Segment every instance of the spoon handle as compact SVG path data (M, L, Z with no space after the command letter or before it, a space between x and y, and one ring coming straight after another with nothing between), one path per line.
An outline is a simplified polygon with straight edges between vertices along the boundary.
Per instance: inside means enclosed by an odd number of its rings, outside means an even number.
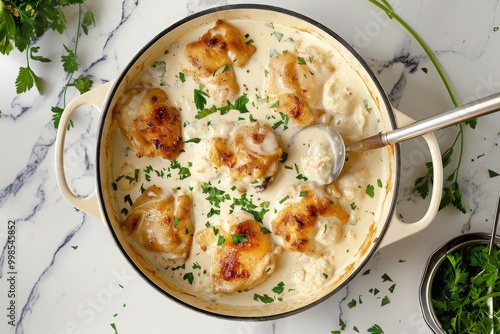
M489 244L488 253L490 255L491 255L493 248L495 240L497 227L498 227L498 223L500 214L500 192L498 197L497 204L497 205L495 213L494 223L492 229L492 233Z
M400 128L384 133L379 134L362 140L349 146L346 151L365 151L370 149L379 148L389 144L394 144L423 135L427 133L454 125L470 119L486 115L500 110L500 92L453 109L445 113L422 120Z

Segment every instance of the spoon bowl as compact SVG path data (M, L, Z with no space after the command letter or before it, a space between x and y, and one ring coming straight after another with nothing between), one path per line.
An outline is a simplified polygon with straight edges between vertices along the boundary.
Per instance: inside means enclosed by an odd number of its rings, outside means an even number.
M390 144L394 144L420 136L436 130L442 129L471 119L489 114L500 110L500 92L461 106L439 115L425 119L397 129L384 133L380 133L357 142L346 147L341 135L331 126L324 124L317 124L308 126L300 130L292 136L289 146L294 145L296 141L310 140L309 144L311 148L308 153L308 156L313 156L318 154L314 150L314 139L321 138L326 138L330 146L328 150L331 152L331 164L328 175L317 179L318 183L328 184L334 181L340 174L343 168L345 161L347 152L360 152L383 147Z

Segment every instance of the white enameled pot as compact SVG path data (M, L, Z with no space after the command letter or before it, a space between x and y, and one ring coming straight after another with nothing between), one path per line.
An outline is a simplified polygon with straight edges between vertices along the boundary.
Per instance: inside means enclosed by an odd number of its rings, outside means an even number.
M369 242L364 244L357 257L339 279L333 280L317 291L298 301L294 300L267 304L257 303L253 305L241 304L219 304L184 291L172 282L164 279L128 241L124 234L119 215L113 202L112 178L110 168L110 151L113 124L112 111L118 99L132 84L142 71L164 52L166 46L180 39L186 32L206 25L208 30L217 19L229 20L245 18L251 20L259 20L284 24L316 35L329 45L339 50L343 56L362 79L381 111L381 127L385 132L413 122L410 118L393 108L377 79L364 61L343 39L323 25L305 16L281 8L259 5L236 5L216 8L193 15L178 22L161 32L142 49L131 61L118 78L76 98L68 104L61 118L56 141L56 170L59 187L66 200L80 210L104 222L109 228L118 246L124 255L143 277L162 294L196 310L213 315L234 319L266 320L290 315L306 309L328 298L337 292L359 273L376 251L382 247L420 231L430 224L438 211L443 177L440 149L433 134L423 135L428 145L434 168L432 193L428 211L418 222L404 223L395 214L395 210L400 179L400 154L398 145L387 148L389 181L382 204L381 213ZM64 147L67 125L72 115L78 107L83 105L94 105L101 113L96 161L96 192L85 198L80 198L71 191L66 180L64 166Z

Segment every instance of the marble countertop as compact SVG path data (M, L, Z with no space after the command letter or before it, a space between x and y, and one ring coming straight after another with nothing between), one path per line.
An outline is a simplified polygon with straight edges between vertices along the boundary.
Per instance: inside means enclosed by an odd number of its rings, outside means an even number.
M463 158L459 177L467 213L449 207L439 212L434 222L425 230L379 250L366 266L370 275L360 275L327 301L294 316L267 322L238 322L209 317L181 306L160 294L138 275L120 252L106 226L93 218L77 211L63 199L56 183L54 163L54 145L56 134L51 118L51 106L63 106L62 88L68 79L58 60L63 53L63 44L70 46L74 43L76 10L70 8L66 11L69 27L62 36L52 31L36 42L41 54L54 60L50 64L33 63L34 70L45 79L45 92L41 96L34 90L21 95L16 94L14 84L18 68L25 65L25 56L15 52L8 56L0 56L0 151L2 159L0 182L0 333L7 333L215 333L330 333L341 329L340 321L345 323L344 333L365 333L376 324L386 333L431 333L422 317L418 300L419 282L427 259L434 250L454 236L474 231L490 232L500 180L487 171L500 172L499 129L500 113L479 118L476 130L466 128ZM373 70L396 108L417 120L452 109L452 103L434 67L414 39L400 26L367 0L275 0L271 3L306 15L334 30L354 47ZM464 0L423 0L401 1L391 1L395 9L426 41L444 68L460 104L500 91L500 20L498 0L475 2ZM154 1L134 0L88 0L87 5L95 13L97 25L81 38L78 52L80 69L98 85L117 77L140 48L163 29L190 14L220 5L251 2L239 0L205 0ZM74 117L76 127L69 132L67 146L70 184L82 195L92 193L95 184L94 161L98 119L98 112L84 109ZM397 211L407 222L418 219L428 203L417 195L413 188L414 179L424 173L428 154L417 139L402 145L402 180ZM15 223L15 275L10 274L7 237ZM457 128L453 127L436 133L442 150L448 148L456 136ZM15 320L9 324L9 306L15 304ZM66 98L67 102L78 93L70 90ZM387 296L391 302L382 306L382 299ZM452 169L445 169L446 177Z

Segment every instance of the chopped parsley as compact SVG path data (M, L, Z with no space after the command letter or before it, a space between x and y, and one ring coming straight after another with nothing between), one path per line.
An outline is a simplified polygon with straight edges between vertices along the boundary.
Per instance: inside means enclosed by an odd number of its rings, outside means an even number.
M187 272L189 273L185 273L183 277L183 280L187 280L188 281L190 285L192 285L194 278L194 276L192 272Z
M226 194L225 191L219 189L210 185L211 184L209 184L205 182L201 185L203 194L207 194L209 196L205 198L210 202L210 204L216 206L214 207L220 208L220 203L225 201L226 200L230 199L230 198L229 194Z
M372 110L371 106L370 108L367 100L368 99L363 99L363 103L365 108L368 113L370 113Z
M249 99L246 93L245 93L239 97L232 103L229 101L227 101L227 106L217 107L214 105L210 108L205 108L206 103L206 99L202 96L203 99L196 105L196 93L195 96L195 103L199 112L195 116L196 119L201 119L219 111L221 115L225 115L231 110L236 110L242 113L250 113L246 106L249 101Z
M285 285L282 281L278 283L272 290L274 292L278 294L279 294L283 293L285 286Z
M266 294L262 295L256 294L254 294L253 300L262 302L263 303L270 303L274 302L274 299Z
M231 236L233 243L238 244L244 243L248 242L248 239L245 234L233 234Z
M374 196L374 186L370 184L368 184L366 188L366 193L369 197L373 198Z
M179 222L180 222L179 218L174 215L173 224L174 228L177 228Z
M201 142L201 139L199 138L192 138L188 140L183 143L196 143L196 144Z
M226 240L224 237L225 236L220 235L217 242L217 246L220 246L224 244Z
M500 174L492 170L488 169L488 174L490 178L493 178L499 176Z

